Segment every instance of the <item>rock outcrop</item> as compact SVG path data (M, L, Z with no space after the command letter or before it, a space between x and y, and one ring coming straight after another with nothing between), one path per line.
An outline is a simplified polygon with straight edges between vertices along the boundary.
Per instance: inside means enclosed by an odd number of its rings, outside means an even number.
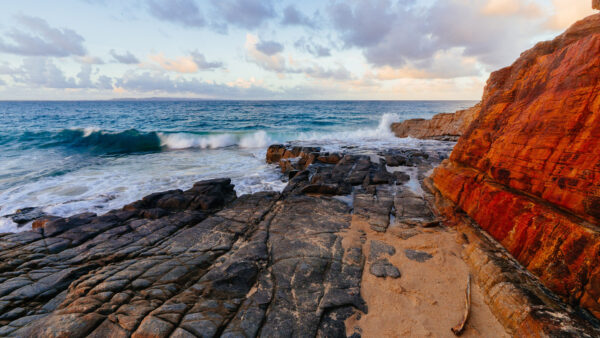
M600 0L592 0L592 7L593 9L597 9L600 10Z
M540 43L525 53L511 66L493 73L488 81L478 114L458 142L449 160L436 169L433 175L434 186L439 192L438 207L451 219L457 219L455 208L466 213L505 247L530 271L539 277L543 283L572 304L584 306L600 319L600 50L600 13L578 22L554 40Z
M339 153L337 163L314 162L295 174L283 192L264 192L237 197L228 179L199 182L187 191L173 190L150 195L121 209L99 216L89 213L47 220L31 231L14 234L0 234L0 336L109 337L331 337L360 336L363 327L372 337L396 330L397 296L405 302L402 319L428 317L423 321L407 321L407 332L439 335L447 332L455 320L439 307L451 309L462 304L461 288L456 280L465 278L468 265L457 256L462 247L453 240L452 230L440 227L429 206L430 195L416 192L389 171L415 169L419 180L445 157L437 150L389 149L379 155L365 152ZM550 295L541 299L533 297L547 292L535 279L512 281L507 278L495 278L489 285L510 286L492 294L497 302L519 310L519 317L498 311L495 318L486 304L479 298L467 335L506 336L507 331L518 335L533 327L539 334L579 337L599 336L600 327ZM383 157L400 156L408 166L389 167ZM500 263L511 267L511 277L522 268L507 255ZM497 257L502 249L482 251L480 257ZM432 303L430 294L439 288L442 280L444 292ZM315 159L332 156L312 148ZM439 250L429 244L432 240L444 244L445 249ZM292 151L295 147L275 146L271 150ZM383 298L377 296L381 285L388 285ZM363 295L367 295L374 309L372 316ZM413 307L424 303L428 312L422 313ZM484 297L478 287L474 286L474 297ZM406 286L388 284L407 280ZM386 317L385 328L376 323ZM425 268L429 272L426 280L421 276Z
M223 179L196 183L189 191L176 190L153 194L122 209L100 216L85 214L51 221L35 231L0 235L0 336L57 337L114 337L131 336L136 337L253 336L345 336L343 320L357 309L367 311L359 293L363 258L359 250L351 260L341 246L341 236L337 233L350 226L350 209L345 203L329 198L294 196L281 200L280 193L266 192L236 198L230 181Z
M432 119L412 119L397 123L393 123L391 128L395 135L402 138L406 137L410 137L422 139L433 139L440 140L455 141L465 132L467 128L479 113L480 109L480 104L468 109L455 112L456 113L443 113L435 115Z

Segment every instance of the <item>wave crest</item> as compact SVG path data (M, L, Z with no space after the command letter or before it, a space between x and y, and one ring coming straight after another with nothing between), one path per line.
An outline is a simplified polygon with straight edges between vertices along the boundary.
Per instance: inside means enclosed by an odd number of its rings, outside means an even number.
M120 132L108 132L91 128L84 129L66 129L61 131L53 137L51 142L45 144L46 147L59 145L66 146L73 148L84 148L89 151L94 153L111 154L121 154L143 152L160 151L161 147L158 134L154 132L143 132L133 129Z

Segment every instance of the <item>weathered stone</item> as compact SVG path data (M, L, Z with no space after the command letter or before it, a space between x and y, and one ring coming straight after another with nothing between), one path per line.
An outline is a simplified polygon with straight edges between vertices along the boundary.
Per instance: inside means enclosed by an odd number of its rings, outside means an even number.
M427 138L448 141L456 141L466 130L474 119L478 116L481 106L477 105L469 109L459 111L455 113L444 113L435 115L431 120L421 119L413 119L398 123L393 123L391 128L397 137Z
M381 241L375 240L371 240L370 244L370 248L369 261L375 261L380 259L385 255L389 256L393 256L396 252L394 247Z
M395 279L401 277L400 271L386 259L381 259L371 263L370 269L370 273L375 276L384 278L389 277Z
M600 264L600 232L597 227L600 221L600 139L594 135L600 135L600 92L597 87L600 80L600 15L596 14L580 21L552 41L543 42L526 52L511 66L493 73L488 81L477 116L458 142L449 160L435 170L433 178L435 186L454 206L440 207L450 219L455 213L454 205L465 212L502 244L525 266L542 280L544 284L574 305L580 304L600 318Z
M408 259L416 261L422 263L434 257L430 254L426 252L409 249L405 249L405 254Z
M3 217L11 218L12 221L20 225L22 225L41 218L48 216L41 208L32 207L23 208L18 210L13 214L7 215Z

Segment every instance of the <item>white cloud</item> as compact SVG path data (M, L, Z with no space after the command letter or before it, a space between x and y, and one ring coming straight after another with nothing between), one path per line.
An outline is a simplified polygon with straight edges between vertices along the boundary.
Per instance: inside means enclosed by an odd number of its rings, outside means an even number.
M189 56L184 56L172 59L165 57L163 53L161 53L154 55L150 55L151 60L159 64L162 69L169 71L180 73L195 73L201 70L206 70L222 68L223 64L220 62L208 62L203 54L193 50Z
M25 29L20 29L14 28L9 31L5 35L9 37L9 41L0 38L0 52L8 53L27 56L49 56L62 57L74 55L77 56L83 56L87 53L85 47L83 46L84 38L73 30L66 28L59 29L51 27L44 19L22 15L18 15L15 20Z

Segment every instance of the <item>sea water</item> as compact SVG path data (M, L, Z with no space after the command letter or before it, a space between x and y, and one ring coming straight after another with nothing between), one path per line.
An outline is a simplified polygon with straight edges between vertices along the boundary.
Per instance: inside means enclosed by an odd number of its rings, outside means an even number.
M475 103L470 101L104 101L54 102L0 102L0 233L28 230L29 226L20 227L4 216L26 207L40 207L48 214L66 216L87 211L100 214L127 204L153 192L172 189L189 189L196 181L221 177L231 177L238 196L264 190L282 190L286 180L274 166L265 164L266 149L270 144L297 141L304 144L319 145L334 151L345 146L380 148L399 146L417 146L431 141L395 138L389 128L391 123L413 118L429 118L438 113L467 108Z

